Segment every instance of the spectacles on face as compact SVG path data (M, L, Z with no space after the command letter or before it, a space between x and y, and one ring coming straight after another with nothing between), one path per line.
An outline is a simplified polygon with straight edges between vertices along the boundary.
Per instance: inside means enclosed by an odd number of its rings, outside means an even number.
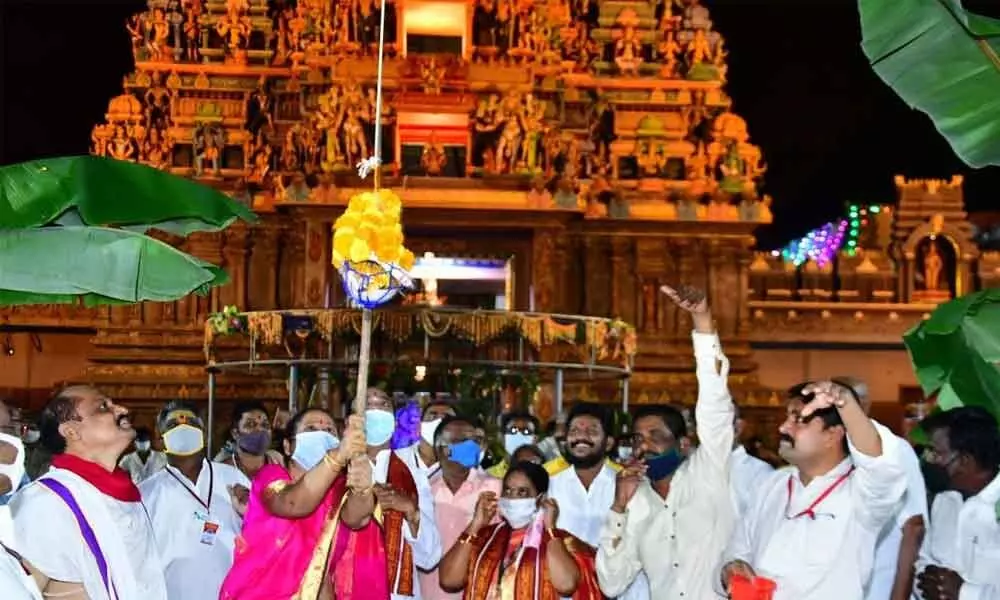
M646 435L639 431L632 433L632 443L633 447L638 447L644 444L656 447L664 447L672 445L676 443L676 439L670 431L660 430L655 430Z
M522 426L510 425L505 431L506 434L511 434L534 435L535 433L533 426Z

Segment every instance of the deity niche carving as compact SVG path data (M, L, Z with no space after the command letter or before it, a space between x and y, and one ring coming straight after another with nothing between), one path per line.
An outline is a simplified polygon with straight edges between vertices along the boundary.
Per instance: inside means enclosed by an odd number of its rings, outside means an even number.
M251 134L255 136L265 127L269 130L273 127L272 104L271 98L266 86L266 80L262 78L258 87L253 94L250 95L247 101L247 121L246 128Z
M520 172L535 172L543 162L542 157L544 150L541 143L544 125L545 104L530 93L522 94L511 90L500 102L497 113L499 122L497 128L499 134L492 153L493 163L491 171L503 174L510 174Z
M614 45L614 60L621 74L627 76L638 76L640 66L643 61L643 45L637 34L637 28L639 24L639 18L633 9L627 8L618 15L616 22L618 29L616 33L617 39Z
M609 168L611 154L610 149L612 142L616 140L614 111L610 103L603 99L599 99L594 106L590 119L589 127L591 141L593 145L593 151L590 155L591 167L597 172L606 174Z
M374 141L374 130L377 100L372 89L366 95L357 83L348 82L342 85L334 85L316 99L316 105L311 111L303 107L303 112L306 116L304 126L291 128L287 131L282 152L282 164L287 169L302 169L308 172L319 170L330 172L354 167L359 162L369 157ZM383 110L383 127L388 123L389 110ZM383 98L383 109L387 109L388 105Z
M265 133L261 131L253 140L252 146L248 141L248 151L244 154L249 157L248 164L250 172L249 181L258 184L264 184L271 171L273 164L273 149Z
M248 3L242 0L227 0L227 8L226 13L220 16L216 24L216 32L224 41L224 48L227 59L239 64L246 64L246 50L253 28L252 23L247 13L249 9Z
M148 29L145 34L146 46L150 59L156 61L164 61L169 60L170 56L169 50L169 40L171 25L163 9L157 8L152 11L152 15L147 24Z
M114 124L113 127L113 135L107 146L107 155L119 160L135 161L137 157L138 147L136 140L144 137L145 132L141 125Z
M171 165L174 142L168 132L164 129L154 127L149 129L145 139L141 142L140 155L141 162L145 163L155 168L163 170L167 169Z
M955 292L955 279L957 264L956 250L947 238L939 235L931 235L918 242L916 250L915 289L914 298L918 300L942 300L953 296Z
M427 175L440 175L445 167L447 160L443 145L438 142L435 133L431 132L428 141L424 145L422 150L420 163L423 170Z
M201 123L196 128L193 137L193 141L195 172L197 176L203 176L206 167L210 169L212 174L217 176L221 173L222 163L222 153L225 143L225 134L221 126L215 124Z
M200 43L202 34L201 19L202 10L201 1L196 2L188 2L184 8L183 26L184 48L184 55L187 61L196 62L200 59Z

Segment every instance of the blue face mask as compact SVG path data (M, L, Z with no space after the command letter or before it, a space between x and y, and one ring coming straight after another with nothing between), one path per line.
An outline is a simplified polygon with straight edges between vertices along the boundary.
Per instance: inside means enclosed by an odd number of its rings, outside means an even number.
M329 432L323 431L308 431L299 433L295 437L295 449L291 458L306 470L310 470L319 464L327 452L339 447L339 440Z
M366 441L369 446L379 446L386 443L391 439L395 429L395 415L389 411L378 409L370 409L365 412L365 431Z
M463 441L449 445L450 456L450 460L464 467L469 469L477 467L480 463L480 447L478 443L473 440L465 440Z
M647 467L647 476L652 482L660 481L674 474L679 467L683 462L685 458L677 448L672 448L665 453L649 457L644 460Z

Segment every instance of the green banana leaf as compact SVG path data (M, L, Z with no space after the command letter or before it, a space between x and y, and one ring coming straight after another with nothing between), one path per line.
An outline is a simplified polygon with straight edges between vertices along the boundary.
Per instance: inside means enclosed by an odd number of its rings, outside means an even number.
M227 283L228 277L222 269L182 252L167 244L139 233L125 230L96 227L50 227L14 230L0 230L0 305L70 303L81 302L86 305L134 303L144 301L173 301L192 293L205 293L212 287Z
M904 335L904 342L910 355L917 379L926 395L937 394L937 406L943 410L965 405L981 406L1000 418L1000 315L1000 289L988 289L956 299L937 308L928 319L917 325Z
M858 0L862 32L862 48L878 76L910 106L926 113L960 158L972 167L1000 165L1000 59L997 54L1000 44L1000 20L985 17L965 11L960 0Z
M195 231L217 231L225 228L237 219L253 222L258 219L251 210L211 187L145 165L96 156L76 156L37 160L0 167L0 228L19 229L55 224L74 226L115 226L143 232L151 227L184 237Z

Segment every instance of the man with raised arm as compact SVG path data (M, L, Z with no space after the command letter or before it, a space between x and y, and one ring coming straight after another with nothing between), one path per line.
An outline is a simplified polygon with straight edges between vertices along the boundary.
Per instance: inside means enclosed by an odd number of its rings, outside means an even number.
M746 514L738 520L721 575L721 584L728 588L736 576L750 578L761 576L776 582L774 600L861 600L872 571L876 541L883 527L893 517L906 489L906 473L899 461L898 438L882 426L871 421L851 390L845 385L826 381L798 385L788 392L787 417L780 427L780 452L793 468L779 470L760 486Z
M87 598L91 600L167 600L163 569L155 544L153 530L137 489L128 473L117 466L119 457L133 443L134 433L127 410L88 385L64 388L47 404L40 416L41 441L53 456L50 471L15 495L11 503L14 518L16 547L46 597Z
M692 335L698 384L695 424L700 445L689 453L690 439L682 413L670 406L644 406L637 411L633 422L635 459L616 476L614 501L602 530L595 564L602 592L609 597L621 596L640 572L645 571L649 581L650 597L659 600L709 600L716 597L714 589L720 557L732 531L733 509L729 491L729 463L734 437L734 406L727 386L728 362L722 351L704 292L686 287L675 289L665 286L662 291L692 317L694 328Z

